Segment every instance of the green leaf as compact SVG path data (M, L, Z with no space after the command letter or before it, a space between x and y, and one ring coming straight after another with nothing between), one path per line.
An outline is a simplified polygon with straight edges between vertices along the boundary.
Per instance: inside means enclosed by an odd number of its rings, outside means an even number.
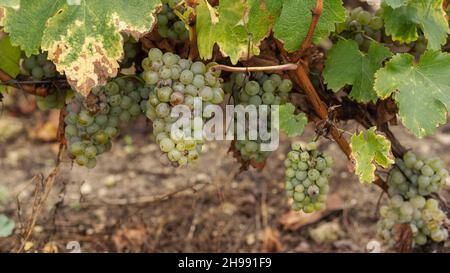
M290 103L279 106L279 115L280 129L284 132L290 137L298 136L303 134L305 125L309 122L304 112L297 115L295 115L295 106Z
M418 64L415 63L414 56L407 54L398 54L391 59L385 66L376 73L375 88L380 98L387 98L393 94L393 96L399 107L399 114L404 124L412 133L418 137L422 137L434 133L437 127L447 122L446 114L450 108L450 54L429 50L422 55Z
M157 6L162 3L158 0L117 0L113 1L91 0L70 1L58 0L21 0L20 10L15 11L11 8L7 8L6 16L4 22L6 32L10 33L11 39L14 45L20 45L28 55L39 53L39 48L49 53L49 58L56 64L58 71L65 73L69 82L77 91L86 96L94 86L105 84L108 78L116 76L119 65L117 61L122 58L123 53L121 31L129 33L136 39L152 28L155 22L154 13Z
M213 7L205 0L200 0L196 10L197 17L196 22L197 39L200 56L204 59L211 59L213 50L215 43L219 46L220 50L224 56L229 56L233 64L237 63L239 59L248 56L249 43L251 46L251 54L255 55L259 54L259 44L269 34L274 18L273 13L278 9L273 0L265 2L258 0L250 0L246 1L238 0L221 0L219 7Z
M391 6L385 5L384 8L383 16L385 23L385 30L387 35L391 35L393 40L405 43L416 41L418 38L418 28L424 33L425 37L428 41L428 47L431 49L440 49L442 45L446 43L448 34L448 22L446 18L446 14L443 9L442 0L419 0L403 2L390 0L392 1L387 1Z
M371 101L375 102L378 98L373 86L375 73L382 65L383 61L391 56L389 49L382 45L374 42L371 43L367 54L360 51L356 42L352 40L341 40L331 48L328 54L323 75L329 88L336 92L347 85L352 85L352 90L349 96L358 102L366 103Z
M9 7L17 10L18 9L20 8L20 0L0 0L0 6Z
M7 73L9 75L14 78L18 75L20 71L20 66L19 66L21 54L20 48L12 46L10 39L7 35L4 38L0 39L0 69Z
M275 24L273 29L275 37L283 42L286 50L291 52L298 50L306 37L312 20L312 11L316 4L317 0L284 0L280 17ZM342 0L325 0L323 4L323 13L319 20L314 35L313 40L316 44L329 35L329 33L335 30L335 24L341 22L345 22L345 9L343 6Z
M20 0L20 7L17 11L10 7L5 8L6 14L3 23L5 32L9 33L13 45L20 46L23 51L29 56L33 54L39 54L39 49L41 45L42 38L48 19L56 13L61 6L66 2L63 0ZM1 6L4 6L2 2Z
M374 174L376 169L375 163L386 169L395 162L390 157L390 150L391 144L384 136L375 134L375 128L371 128L366 133L354 134L351 139L351 143L352 155L355 161L356 169L355 171L362 183L371 183L376 179Z
M13 231L15 226L15 222L11 219L2 214L0 216L0 237L7 237L11 235Z

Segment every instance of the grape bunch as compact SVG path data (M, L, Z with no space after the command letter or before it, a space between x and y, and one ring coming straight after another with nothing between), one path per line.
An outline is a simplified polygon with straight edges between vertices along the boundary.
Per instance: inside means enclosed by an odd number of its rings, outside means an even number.
M59 75L58 74L54 63L48 60L48 57L46 51L38 55L31 55L30 57L26 57L22 60L21 65L21 73L22 75L31 77L32 79L40 81L46 78L53 78Z
M340 23L336 25L336 33L343 37L348 39L352 39L356 41L362 51L368 51L370 44L372 40L379 41L382 37L383 33L382 29L384 24L382 18L379 16L380 10L374 15L369 12L364 10L360 7L353 10L347 14L345 22Z
M139 115L146 110L146 101L151 91L149 87L140 86L132 80L118 78L103 87L94 88L89 96L86 99L77 93L70 104L67 107L68 114L65 118L65 135L69 143L69 150L71 155L77 164L91 169L96 166L96 157L101 154L110 150L112 145L111 140L119 134L121 124L127 123L133 118Z
M131 36L127 34L122 34L124 45L123 47L124 51L124 56L120 63L121 68L130 68L133 64L133 63L139 52L140 48L138 42Z
M448 239L448 230L443 226L448 220L444 212L439 209L437 200L430 198L426 198L420 195L416 195L408 200L400 195L394 195L389 199L388 204L380 208L380 219L377 224L377 233L381 240L386 243L388 247L393 248L396 243L396 226L403 224L409 224L412 232L413 246L426 244L429 238L435 242L442 242Z
M167 38L173 40L180 40L184 41L189 39L189 32L185 25L185 23L181 20L178 17L174 11L175 6L177 6L176 9L181 13L185 12L183 6L178 7L179 0L162 0L163 5L161 10L157 16L158 34L163 38Z
M291 93L293 86L292 80L286 79L282 79L279 75L275 74L268 75L261 72L248 75L244 73L235 73L231 75L231 80L225 84L228 93L233 93L235 98L235 104L244 106L253 105L257 107L261 105L280 105L285 104L288 100L290 91ZM246 124L246 140L238 140L234 142L235 148L240 154L241 158L245 161L254 161L257 163L263 163L270 156L271 152L269 151L263 151L261 148L261 144L270 142L270 140L264 141L259 138L255 140L250 140L248 137L248 124ZM271 128L270 119L270 115L268 115L268 133L275 129ZM237 124L237 120L235 120L235 129L241 124ZM262 113L259 111L258 115Z
M440 159L433 157L427 157L408 151L403 158L396 158L396 165L390 172L388 178L389 194L392 196L400 194L406 198L412 198L417 195L426 196L440 191L446 183L446 180L449 175L448 171L445 168L445 164Z
M214 63L206 65L201 62L192 62L186 59L182 59L177 55L169 52L163 54L161 50L154 48L148 52L148 58L144 59L142 63L144 70L143 77L148 86L153 87L146 105L147 107L146 115L153 123L153 134L163 153L164 157L177 166L181 166L198 159L200 153L204 142L204 136L194 137L194 131L196 124L201 123L206 120L200 115L191 115L195 117L190 120L190 135L185 135L186 132L179 128L172 128L178 117L171 117L173 107L179 105L186 106L193 114L196 98L202 105L203 109L207 106L213 104L220 104L224 99L224 92L222 88L222 80L220 77L220 72L213 71L209 69Z
M288 101L289 93L292 91L293 85L292 81L288 79L283 79L277 74L268 75L262 72L260 73L254 73L249 76L244 73L233 73L231 76L231 80L225 84L226 86L227 92L232 93L234 92L236 104L247 105L253 105L257 106L264 105L280 105L284 104Z
M293 199L293 203L292 208L297 211L301 210L307 213L322 210L325 206L328 190L329 192L329 179L333 174L332 165L333 167L333 158L318 151L316 142L310 142L303 148L300 143L296 143L292 144L292 150L288 153L287 158L284 163L286 169L285 173L286 177L285 189L288 197Z

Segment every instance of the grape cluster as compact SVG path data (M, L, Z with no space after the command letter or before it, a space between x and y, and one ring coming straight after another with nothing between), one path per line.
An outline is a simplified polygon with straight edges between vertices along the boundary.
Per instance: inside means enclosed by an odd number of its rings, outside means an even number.
M275 74L268 75L262 72L248 75L244 73L235 73L231 75L231 80L225 84L228 93L233 93L235 98L235 103L238 105L253 105L257 107L261 105L280 105L284 104L288 101L289 95L293 87L292 81L288 79L282 79L279 75ZM241 158L245 161L254 161L258 163L263 163L271 153L270 151L263 151L261 148L261 144L270 142L270 140L264 141L259 138L254 140L247 139L234 141L235 149L239 151ZM274 129L270 128L270 115L268 115L269 119L268 120L269 132ZM236 129L239 125L236 120L235 125ZM248 137L246 133L246 138Z
M22 60L21 65L21 75L28 76L35 80L41 80L47 78L53 78L58 76L54 63L48 60L48 57L46 51L38 55L31 55L30 57L26 57Z
M377 231L380 238L390 247L395 246L395 226L399 224L409 224L413 234L413 245L421 245L426 244L429 238L436 242L446 241L448 237L448 231L442 226L447 220L445 213L440 210L437 201L429 196L433 193L438 193L443 187L449 174L445 168L445 164L438 158L421 156L409 151L401 158L397 158L395 166L391 170L387 178L388 187L388 191L390 198L387 205L380 209L380 218Z
M118 78L103 87L94 88L89 96L86 99L77 93L72 101L67 107L68 113L65 119L65 135L69 143L69 150L71 155L77 164L89 168L94 168L96 165L96 157L101 154L110 150L112 145L111 140L118 135L121 124L126 123L146 110L146 106L145 102L148 98L151 90L147 87L140 86L132 80Z
M410 199L406 199L400 195L395 195L390 198L387 205L380 207L380 214L381 218L377 224L377 232L379 237L391 248L395 246L396 240L396 226L400 224L409 224L412 232L413 246L420 245L427 243L429 237L436 242L442 242L448 239L448 230L442 226L447 220L445 213L440 210L438 206L438 202L434 199L417 195Z
M167 38L173 40L189 40L189 32L186 27L183 21L179 19L175 13L173 8L179 4L180 0L162 0L163 5L161 10L157 16L158 32L162 38ZM180 13L184 13L184 6L176 7L176 8Z
M347 14L346 21L336 25L336 33L343 37L348 39L352 39L356 41L362 51L367 51L369 47L372 40L377 41L381 39L383 34L382 29L384 24L382 19L377 12L376 16L369 12L364 10L360 7L353 10Z
M120 63L121 68L130 68L133 64L133 63L139 52L140 47L139 46L138 42L131 36L127 34L122 34L124 43L123 50L124 48L124 56L121 62Z
M292 208L297 211L302 210L306 213L310 213L314 211L322 210L325 206L326 199L329 188L329 179L333 174L332 165L333 167L333 160L330 156L323 154L318 151L316 142L310 142L303 148L300 143L296 143L292 144L292 150L288 153L287 158L284 163L286 168L286 182L285 187L288 197L293 199L293 203Z
M219 78L220 74L209 69L213 63L206 65L201 62L192 62L186 59L181 59L178 55L171 53L162 53L158 48L152 48L148 54L148 58L143 59L142 66L144 69L143 77L148 86L152 87L153 91L148 96L146 116L153 122L153 133L157 142L160 146L161 151L166 155L169 161L178 166L184 165L197 159L204 143L204 135L198 138L194 138L194 126L200 122L203 123L204 119L201 115L191 115L195 117L190 120L191 131L189 136L180 128L172 128L178 117L171 117L172 108L178 105L185 105L193 114L195 99L201 101L203 109L207 106L213 104L220 104L224 98L224 92L222 88L222 79Z
M427 158L421 155L417 155L410 151L404 155L403 159L399 158L396 159L396 166L391 170L388 178L389 194L392 196L399 194L407 198L412 198L417 195L426 196L440 191L446 183L446 180L449 175L448 171L445 168L445 164L440 159L432 157Z
M235 98L237 104L246 105L253 105L257 106L264 105L280 105L284 104L288 101L289 93L292 91L293 85L292 81L288 79L283 79L277 74L268 75L264 73L254 73L249 76L244 73L233 73L230 81L226 83L227 92L237 92Z

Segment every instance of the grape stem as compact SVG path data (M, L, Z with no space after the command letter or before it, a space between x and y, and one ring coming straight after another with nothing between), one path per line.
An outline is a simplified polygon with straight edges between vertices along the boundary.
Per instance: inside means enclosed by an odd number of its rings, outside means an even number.
M210 68L217 71L218 70L230 72L254 72L275 71L282 71L293 70L297 70L298 66L297 64L286 64L282 65L271 66L255 67L237 67L222 65L216 65Z
M300 49L301 55L309 48L311 47L314 34L319 20L323 12L323 0L317 0L315 8L312 11L312 19L307 35L304 40Z

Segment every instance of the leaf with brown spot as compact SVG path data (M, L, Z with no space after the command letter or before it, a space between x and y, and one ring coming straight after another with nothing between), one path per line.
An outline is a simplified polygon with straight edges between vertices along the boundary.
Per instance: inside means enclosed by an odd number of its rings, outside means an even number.
M137 39L152 29L155 21L154 12L161 2L157 0L119 0L110 2L98 0L83 1L78 5L69 5L65 3L46 23L46 27L42 39L42 50L47 51L50 59L54 62L60 72L65 74L72 87L84 96L88 95L93 87L106 84L108 78L117 76L119 66L118 61L123 57L123 40L120 32L128 33Z

